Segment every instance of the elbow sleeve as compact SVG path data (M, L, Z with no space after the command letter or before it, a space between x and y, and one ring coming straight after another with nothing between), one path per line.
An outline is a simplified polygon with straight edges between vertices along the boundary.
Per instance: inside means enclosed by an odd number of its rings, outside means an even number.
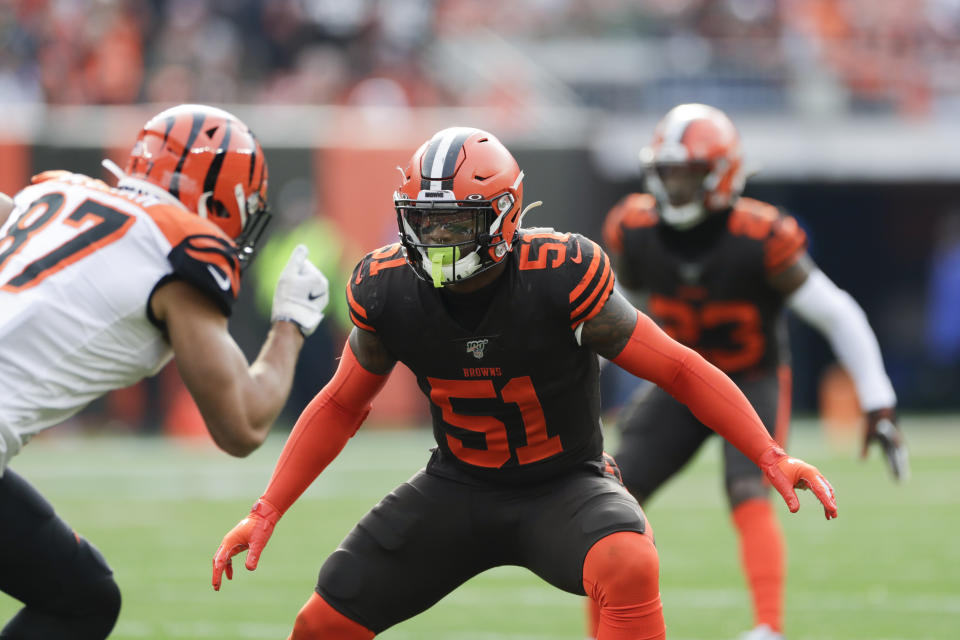
M895 406L896 396L885 370L878 342L865 314L857 302L845 291L839 288L821 270L814 270L803 284L786 299L787 306L806 322L821 332L829 342L837 358L850 374L856 387L861 408L865 411Z

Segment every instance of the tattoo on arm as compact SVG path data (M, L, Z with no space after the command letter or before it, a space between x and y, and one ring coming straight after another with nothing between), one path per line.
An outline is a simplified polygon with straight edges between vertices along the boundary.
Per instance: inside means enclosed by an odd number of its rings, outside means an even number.
M376 333L371 332L353 327L348 339L355 356L360 364L369 372L379 375L384 375L391 371L396 362L396 358L388 351Z
M583 325L581 337L581 344L592 349L605 358L611 359L620 354L632 334L637 321L637 310L615 289L599 313Z

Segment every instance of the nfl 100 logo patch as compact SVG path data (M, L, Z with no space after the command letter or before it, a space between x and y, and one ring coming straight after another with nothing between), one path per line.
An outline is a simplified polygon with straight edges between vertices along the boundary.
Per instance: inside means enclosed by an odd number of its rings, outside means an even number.
M484 354L485 347L489 342L488 338L467 341L466 346L466 352L473 355L477 359L482 359Z

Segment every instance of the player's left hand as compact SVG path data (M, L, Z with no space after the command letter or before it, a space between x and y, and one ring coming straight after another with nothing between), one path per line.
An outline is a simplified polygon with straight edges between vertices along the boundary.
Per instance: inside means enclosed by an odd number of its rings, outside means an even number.
M910 472L909 458L905 440L896 423L896 416L893 408L885 408L867 412L866 417L866 424L861 455L861 459L866 458L870 444L874 442L879 443L883 450L889 467L896 481L903 482L909 478Z
M280 511L261 497L255 504L249 515L238 523L224 538L217 550L213 559L212 587L219 592L224 571L228 580L233 578L232 557L249 549L244 566L251 571L256 569L260 555L281 515Z
M312 334L324 316L323 312L329 300L329 282L321 271L308 260L308 248L301 244L294 249L278 280L275 290L271 315L271 322L284 321L295 323L306 338Z
M4 223L14 207L14 202L12 198L4 193L0 192L0 226Z
M791 512L796 512L801 504L794 490L796 488L811 490L822 504L827 519L836 518L838 513L834 491L830 484L817 468L799 459L788 456L780 447L771 447L760 457L758 464L772 485L782 496Z

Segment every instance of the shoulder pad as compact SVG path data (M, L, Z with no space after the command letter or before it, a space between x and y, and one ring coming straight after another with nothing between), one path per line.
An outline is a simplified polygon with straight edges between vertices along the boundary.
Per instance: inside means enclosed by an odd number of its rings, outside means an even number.
M31 177L31 184L38 184L49 181L54 181L83 186L94 189L106 191L110 190L110 186L101 180L92 178L88 176L64 170L48 170L35 175Z
M659 219L656 209L656 203L653 195L642 193L631 193L624 197L608 212L603 227L603 240L608 249L618 253L623 251L623 234L625 229L629 229L655 226Z
M190 235L216 236L233 247L233 241L217 226L211 222L193 213L174 205L168 204L154 204L142 208L157 226L173 247Z
M793 264L805 253L807 246L807 239L806 234L794 217L782 214L774 224L771 234L764 244L764 262L767 269L771 274L779 272Z
M567 298L570 323L572 327L587 321L601 310L613 289L614 277L608 256L595 242L579 234L541 233L523 232L516 248L519 271L543 270L554 273Z
M378 299L382 298L382 294L376 290L383 287L382 277L385 270L406 266L406 259L402 246L398 243L394 243L367 254L356 266L346 288L347 301L351 320L359 329L376 332L371 322L371 313Z
M771 274L779 271L794 263L806 249L807 242L805 233L793 217L782 213L773 205L749 198L740 198L731 214L728 227L732 234L747 237L763 243L764 266Z
M220 236L210 235L190 235L185 237L171 249L168 258L176 277L185 281L198 288L212 298L228 317L239 293L240 281L240 265L233 243Z

